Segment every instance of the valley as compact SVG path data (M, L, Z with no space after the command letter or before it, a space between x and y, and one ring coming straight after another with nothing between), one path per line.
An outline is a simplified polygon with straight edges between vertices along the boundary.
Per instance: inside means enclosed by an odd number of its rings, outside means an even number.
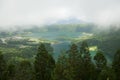
M44 27L34 27L30 29L23 30L19 30L14 32L1 32L0 35L0 50L5 54L6 58L9 56L11 56L11 59L15 60L19 60L18 61L25 58L26 59L28 59L32 61L34 60L34 57L37 52L37 49L40 43L46 43L46 46L51 53L57 61L58 56L60 55L62 51L67 51L72 43L75 43L79 45L82 41L86 40L87 41L91 52L91 56L94 56L96 51L98 50L102 50L107 57L107 59L110 61L113 57L111 56L115 55L112 53L115 53L117 46L119 49L119 45L118 42L120 38L118 37L116 38L118 38L116 42L112 42L117 44L113 45L113 44L110 45L111 40L112 41L114 41L114 40L110 38L115 37L117 36L112 34L116 34L119 30L113 33L109 32L107 34L104 32L99 33L99 34L95 32L95 25L91 24L70 24L62 24L60 25L51 25ZM108 49L112 46L116 47L114 50L114 48L110 50ZM108 44L109 44L109 46L105 46ZM111 34L113 35L110 35Z

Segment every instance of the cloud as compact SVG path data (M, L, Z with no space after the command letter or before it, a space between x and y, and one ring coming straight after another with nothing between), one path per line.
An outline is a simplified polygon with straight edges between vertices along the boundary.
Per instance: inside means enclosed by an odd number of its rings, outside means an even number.
M0 0L0 26L6 28L17 25L40 25L48 23L54 23L59 20L66 19L73 17L78 18L85 21L92 22L93 22L100 25L104 25L119 24L120 22L120 0ZM6 26L8 27L5 27Z

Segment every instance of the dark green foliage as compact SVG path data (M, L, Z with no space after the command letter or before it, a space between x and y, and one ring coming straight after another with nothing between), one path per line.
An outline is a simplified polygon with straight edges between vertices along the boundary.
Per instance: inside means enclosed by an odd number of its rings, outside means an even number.
M6 63L4 59L4 57L1 51L0 52L0 80L5 80L6 75L5 77L6 66L7 67Z
M114 69L116 76L116 80L120 80L120 50L118 50L115 55L114 58L112 65L113 70Z
M94 66L91 60L91 58L88 45L86 41L85 41L83 42L82 43L80 48L80 52L82 56L82 66L81 71L82 69L81 73L82 71L82 80L86 80L94 78L92 76L94 72Z
M101 70L103 68L107 65L107 61L105 57L101 51L98 51L94 57L95 63L96 63L96 67Z
M48 54L48 51L46 49L44 44L40 44L40 46L39 46L37 55L36 55L34 64L35 72L36 80L51 80L52 79L51 76L52 73L55 65L55 61L54 60L50 54Z
M14 64L10 64L8 65L5 75L6 73L6 77L7 79L5 80L14 80L15 74L15 65Z
M24 60L19 63L17 68L15 74L14 80L31 80L32 78L32 69L31 64L28 60Z
M49 53L52 55L53 53L53 46L52 48L50 43L46 43L44 44L46 49L48 52Z
M9 61L10 58L12 54L9 55L7 59L9 60L5 61L4 58L4 57L2 53L0 51L0 80L120 80L120 50L117 51L113 59L112 68L110 64L108 65L107 66L107 61L104 55L101 51L98 51L94 57L94 61L92 60L87 42L83 41L81 45L80 48L80 50L76 44L72 44L69 49L68 51L64 51L58 58L55 65L55 61L53 58L51 54L53 53L53 49L50 44L40 44L39 49L38 47L38 52L32 62L26 59L20 59L20 61ZM29 53L29 48L26 48L26 51L21 54L19 53L20 56L32 57L32 55L29 55L30 51ZM35 46L33 50L33 48L31 48L33 52L32 53L36 50ZM93 64L94 62L95 64L95 65ZM21 48L20 50L22 50ZM26 55L27 53L28 55ZM15 54L14 56L16 56Z
M99 75L97 80L116 80L116 76L114 70L108 67L104 67L104 70L103 68Z
M80 80L81 79L81 75L80 71L81 69L80 68L82 64L81 63L81 56L79 52L78 48L76 44L72 44L68 53L68 63L67 61L68 67L66 71L67 71L67 76L66 76L68 80Z
M98 51L94 57L94 59L96 66L96 79L97 79L102 70L106 67L107 63L107 61L105 57L101 51Z
M58 58L57 63L56 61L56 66L55 67L53 76L54 80L67 80L66 76L67 72L66 73L67 67L67 59L65 54L67 53L62 53Z
M87 54L91 54L89 52L89 48L87 42L85 41L83 41L80 47L80 53L84 55Z

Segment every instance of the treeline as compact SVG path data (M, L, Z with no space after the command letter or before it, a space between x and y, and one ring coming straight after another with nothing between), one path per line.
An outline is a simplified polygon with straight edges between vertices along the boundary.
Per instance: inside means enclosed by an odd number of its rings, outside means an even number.
M1 51L0 54L0 80L120 80L120 50L119 50L115 53L113 61L111 65L109 65L107 64L107 60L102 52L100 51L97 52L93 59L92 58L90 54L89 48L86 42L84 41L79 48L76 44L72 44L69 49L68 51L62 51L57 61L54 60L54 59L43 43L38 47L38 51L35 57L35 62L34 60L32 64L30 61L26 60L22 60L21 62L17 62L16 64L6 62L2 53Z

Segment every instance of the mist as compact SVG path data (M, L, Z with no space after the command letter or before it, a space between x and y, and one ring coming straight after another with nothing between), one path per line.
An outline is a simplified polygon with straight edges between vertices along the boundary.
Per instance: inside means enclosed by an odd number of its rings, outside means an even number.
M72 18L76 18L83 21L88 22L90 22L100 26L101 27L106 28L111 25L114 25L119 27L120 21L120 0L43 0L45 1L41 0L0 0L0 28L3 30L10 29L14 29L18 26L24 29L29 28L30 28L31 25L36 25L41 27L42 25L49 24L53 24L60 20L68 19Z

